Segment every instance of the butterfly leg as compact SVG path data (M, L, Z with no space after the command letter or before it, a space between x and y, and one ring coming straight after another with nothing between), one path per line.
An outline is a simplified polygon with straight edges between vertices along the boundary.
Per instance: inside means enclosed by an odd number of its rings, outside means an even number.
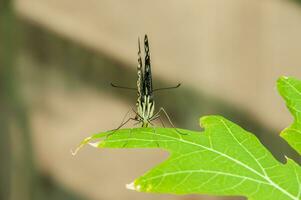
M176 131L178 133L182 135L188 135L185 133L183 133L178 130L174 125L171 120L169 116L163 107L161 107L158 112L154 115L154 118L158 118L163 122L161 118L160 113L163 112L163 113L166 117L168 120L170 124Z
M114 131L106 135L106 139L107 138L112 135L118 130L121 128L130 121L132 120L137 121L135 118L128 118L126 121L121 124L115 129L111 130Z
M160 122L163 127L165 128L165 124L164 124L163 120L162 120L160 115L157 114L155 115L151 118L151 121L153 121L157 119L159 119Z
M134 126L142 122L139 120L139 116L141 118L139 114L135 111L133 107L131 109L136 115L136 117L134 118L130 118L135 121L137 122L134 124ZM123 146L124 149L127 145L129 141L127 141ZM130 129L130 136L132 133L132 129Z
M163 121L159 115L158 118L160 121L162 126L165 128L165 125Z
M110 131L114 131L113 132L107 135L106 138L107 138L112 135L118 130L121 128L131 120L133 120L138 121L134 118L128 118L125 123L125 120L130 112L131 110L135 113L136 113L134 109L132 108L134 107L131 107L124 116L120 125L115 129L114 129Z

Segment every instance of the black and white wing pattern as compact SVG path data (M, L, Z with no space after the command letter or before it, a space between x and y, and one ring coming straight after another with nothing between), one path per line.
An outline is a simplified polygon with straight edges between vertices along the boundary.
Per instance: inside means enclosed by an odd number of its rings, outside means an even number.
M143 85L144 95L149 96L152 98L153 94L152 77L151 68L150 55L148 39L147 35L145 35L144 39L145 57L145 62L144 77Z

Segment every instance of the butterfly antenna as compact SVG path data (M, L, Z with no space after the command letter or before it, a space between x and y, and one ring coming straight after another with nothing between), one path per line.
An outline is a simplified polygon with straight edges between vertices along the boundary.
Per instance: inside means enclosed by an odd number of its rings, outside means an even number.
M112 83L110 83L111 86L115 88L122 89L135 90L137 89L135 88L129 87L116 85Z
M153 90L154 91L166 90L179 88L181 85L181 83L180 83L175 86L162 88L158 88Z

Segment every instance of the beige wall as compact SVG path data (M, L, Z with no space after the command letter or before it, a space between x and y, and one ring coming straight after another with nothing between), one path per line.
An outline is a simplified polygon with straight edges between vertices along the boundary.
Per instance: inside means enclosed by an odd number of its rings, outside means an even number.
M146 33L150 34L154 74L176 82L179 80L189 86L202 89L235 103L239 106L244 106L252 113L267 125L281 129L289 122L282 102L275 91L275 80L281 75L288 75L301 76L301 60L299 56L301 49L301 7L290 1L280 0L260 0L256 1L242 0L229 0L225 1L215 0L163 1L115 1L105 0L99 1L93 0L79 1L75 2L71 0L16 0L16 8L21 15L65 36L81 42L85 45L108 54L135 67L136 63L137 36Z

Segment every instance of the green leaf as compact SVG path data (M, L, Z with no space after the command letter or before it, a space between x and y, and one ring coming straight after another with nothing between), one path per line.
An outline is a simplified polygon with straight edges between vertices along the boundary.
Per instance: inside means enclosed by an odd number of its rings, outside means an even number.
M301 154L301 81L296 79L292 77L283 77L285 76L278 78L277 84L278 90L281 95L285 100L287 106L291 113L294 117L294 123L289 127L282 131L280 135L300 154Z
M80 147L88 143L93 146L99 148L161 148L167 150L170 154L169 158L165 161L152 169L129 185L128 188L144 192L166 193L179 194L205 194L235 196L233 195L245 196L253 200L300 200L301 192L301 168L293 160L287 159L287 163L283 164L277 161L272 155L260 142L254 135L246 131L237 125L220 116L209 116L201 118L201 124L206 130L202 132L198 132L180 129L160 128L146 128L124 129L118 130L114 132L109 132L97 134L84 140Z

